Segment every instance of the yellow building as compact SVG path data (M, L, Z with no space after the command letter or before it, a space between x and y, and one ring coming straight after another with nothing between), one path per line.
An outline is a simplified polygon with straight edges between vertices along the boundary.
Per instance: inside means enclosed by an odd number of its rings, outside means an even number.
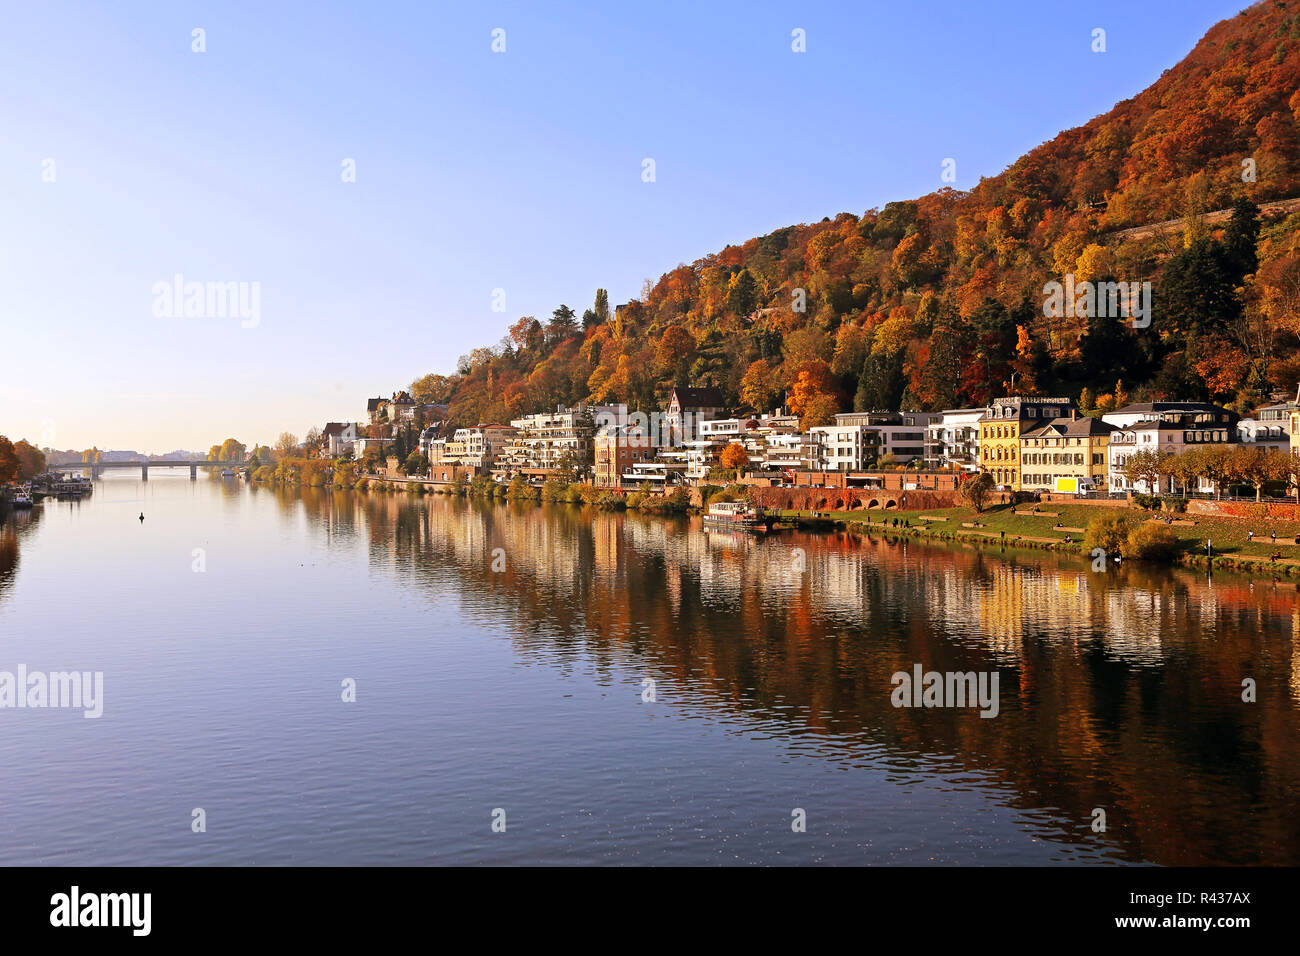
M1035 428L1022 432L1020 442L1020 490L1038 492L1077 492L1106 488L1108 484L1108 450L1110 435L1118 428L1099 419L1080 417L1071 409L1069 418L1059 418Z
M1021 439L1024 432L1036 429L1052 421L1078 412L1069 398L1038 398L1017 396L995 399L979 420L979 461L981 469L990 473L998 487L1014 491L1021 491Z

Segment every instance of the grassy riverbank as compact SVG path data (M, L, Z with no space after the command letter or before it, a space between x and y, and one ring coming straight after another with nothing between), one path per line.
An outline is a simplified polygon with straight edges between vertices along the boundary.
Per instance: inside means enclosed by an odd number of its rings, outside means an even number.
M999 505L978 514L968 507L880 512L818 512L853 529L900 531L891 522L898 521L906 533L951 540L987 541L1080 553L1085 530L1093 519L1109 514L1124 514L1136 521L1150 519L1153 513L1134 508L1124 509L1054 503L1040 506L1037 514L1030 513L1032 505ZM1206 539L1213 541L1214 566L1271 574L1300 574L1300 546L1294 542L1300 531L1300 521L1225 518L1194 515L1170 515L1174 522L1167 526L1177 541L1179 564L1204 567ZM1277 561L1270 558L1275 552L1282 552ZM809 517L811 512L800 512L799 517ZM794 512L781 512L785 516L795 516ZM1269 537L1276 533L1276 543Z

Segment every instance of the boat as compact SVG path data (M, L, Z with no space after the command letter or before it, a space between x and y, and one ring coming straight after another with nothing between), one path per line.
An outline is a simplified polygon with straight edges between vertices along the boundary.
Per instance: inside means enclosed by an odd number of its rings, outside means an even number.
M228 468L222 470L221 475L222 478L231 478L235 477L235 472Z
M18 493L11 501L12 507L16 509L28 509L33 507L33 500L30 495L23 493Z
M739 501L735 502L719 502L709 505L703 519L705 527L723 531L747 531L759 533L766 531L768 525L766 516L748 502Z

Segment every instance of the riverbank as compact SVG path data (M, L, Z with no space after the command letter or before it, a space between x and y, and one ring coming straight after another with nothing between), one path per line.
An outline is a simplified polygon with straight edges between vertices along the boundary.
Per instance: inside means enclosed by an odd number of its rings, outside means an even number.
M1049 505L998 505L977 513L971 508L930 509L881 512L817 512L818 516L848 530L910 534L943 540L1004 544L1084 555L1083 539L1090 522L1105 514L1123 514L1135 522L1156 521L1168 528L1176 540L1175 564L1188 567L1213 567L1266 575L1300 575L1300 521L1193 515L1154 516L1152 512L1136 508L1102 508L1086 505L1053 503ZM812 516L811 512L782 512L781 516ZM1211 542L1212 558L1206 556L1206 541Z
M1090 523L1101 515L1123 514L1136 524L1148 521L1162 525L1175 539L1172 563L1184 567L1229 569L1262 576L1300 575L1300 520L1189 514L1160 514L1140 508L1052 502L1044 504L998 504L979 512L969 507L842 511L775 511L778 520L810 528L836 528L867 533L901 534L968 543L987 543L1084 555L1083 541ZM315 481L300 482L266 473L259 479L271 483L320 485L337 489L417 495L437 494L497 500L567 503L603 510L628 510L651 514L682 514L702 512L704 503L745 493L743 488L708 486L692 496L680 488L667 498L642 491L618 492L581 483L548 482L539 487L517 480L505 486L483 478L440 483L429 479L336 473L332 478L320 474Z

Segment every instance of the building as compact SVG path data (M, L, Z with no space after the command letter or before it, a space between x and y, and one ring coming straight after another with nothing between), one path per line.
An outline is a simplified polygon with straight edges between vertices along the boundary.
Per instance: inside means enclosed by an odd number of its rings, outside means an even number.
M381 397L376 398L371 398L367 400L367 419L370 424L377 424L388 419L386 411L387 400Z
M723 417L725 413L724 397L719 389L710 387L693 388L685 387L675 387L670 396L665 412L669 444L675 444L696 439L701 422Z
M808 430L816 448L816 466L819 470L832 471L861 471L876 459L879 447L876 433L870 426L859 424L837 424L826 426L814 426Z
M986 410L981 407L944 410L937 421L933 421L928 428L928 443L934 451L934 458L927 457L926 463L930 466L957 465L966 470L979 470L979 423Z
M504 442L497 454L493 474L503 481L520 474L531 480L540 480L556 473L557 469L566 463L584 473L594 458L593 438L598 420L604 428L627 425L627 408L625 404L590 406L581 403L573 408L558 406L555 411L535 414L512 420L510 424L516 433Z
M930 426L941 418L941 413L910 411L892 412L886 411L840 413L835 416L837 426L860 426L868 429L868 437L864 438L864 446L867 450L862 467L871 465L886 457L897 463L908 464L918 459L925 460L938 458L940 451L929 435Z
M331 422L326 425L321 434L327 456L334 458L353 453L355 449L355 443L360 435L356 423L343 423Z
M1258 419L1244 418L1237 421L1237 440L1242 444L1285 452L1289 452L1291 448L1288 419L1264 421Z
M404 390L394 393L385 408L388 421L395 423L403 423L414 422L417 404L410 394Z
M649 435L639 427L623 424L601 429L594 437L593 483L596 487L614 489L624 487L624 473L633 472L636 465L655 461L657 450ZM650 480L647 475L639 480Z
M1211 422L1204 419L1220 416L1200 410L1188 411L1182 415L1166 410L1158 418L1142 420L1128 427L1122 427L1111 434L1108 449L1108 481L1111 492L1174 493L1177 489L1173 476L1166 477L1157 489L1150 489L1143 480L1133 484L1124 477L1123 468L1131 456L1140 451L1154 451L1164 455L1178 455L1194 447L1233 445L1237 441L1236 415L1227 412L1228 421ZM1211 490L1211 486L1203 481L1198 490Z
M1240 416L1222 407L1208 403L1196 402L1147 402L1132 404L1102 415L1102 420L1123 429L1141 422L1162 421L1181 425L1185 427L1235 426Z
M497 455L517 435L517 429L510 425L492 424L480 424L475 426L457 429L448 444L456 443L457 447L465 449L460 457L460 463L477 469L490 468L494 462Z
M1109 472L1108 448L1110 436L1118 427L1098 419L1078 416L1072 407L1068 418L1056 418L1040 426L1022 432L1020 439L1021 490L1037 492L1062 492L1077 493L1107 489Z
M1015 396L995 399L979 419L979 462L981 469L990 473L999 488L1014 491L1021 491L1020 450L1020 438L1024 431L1037 428L1047 421L1066 416L1077 409L1069 398L1044 398Z

